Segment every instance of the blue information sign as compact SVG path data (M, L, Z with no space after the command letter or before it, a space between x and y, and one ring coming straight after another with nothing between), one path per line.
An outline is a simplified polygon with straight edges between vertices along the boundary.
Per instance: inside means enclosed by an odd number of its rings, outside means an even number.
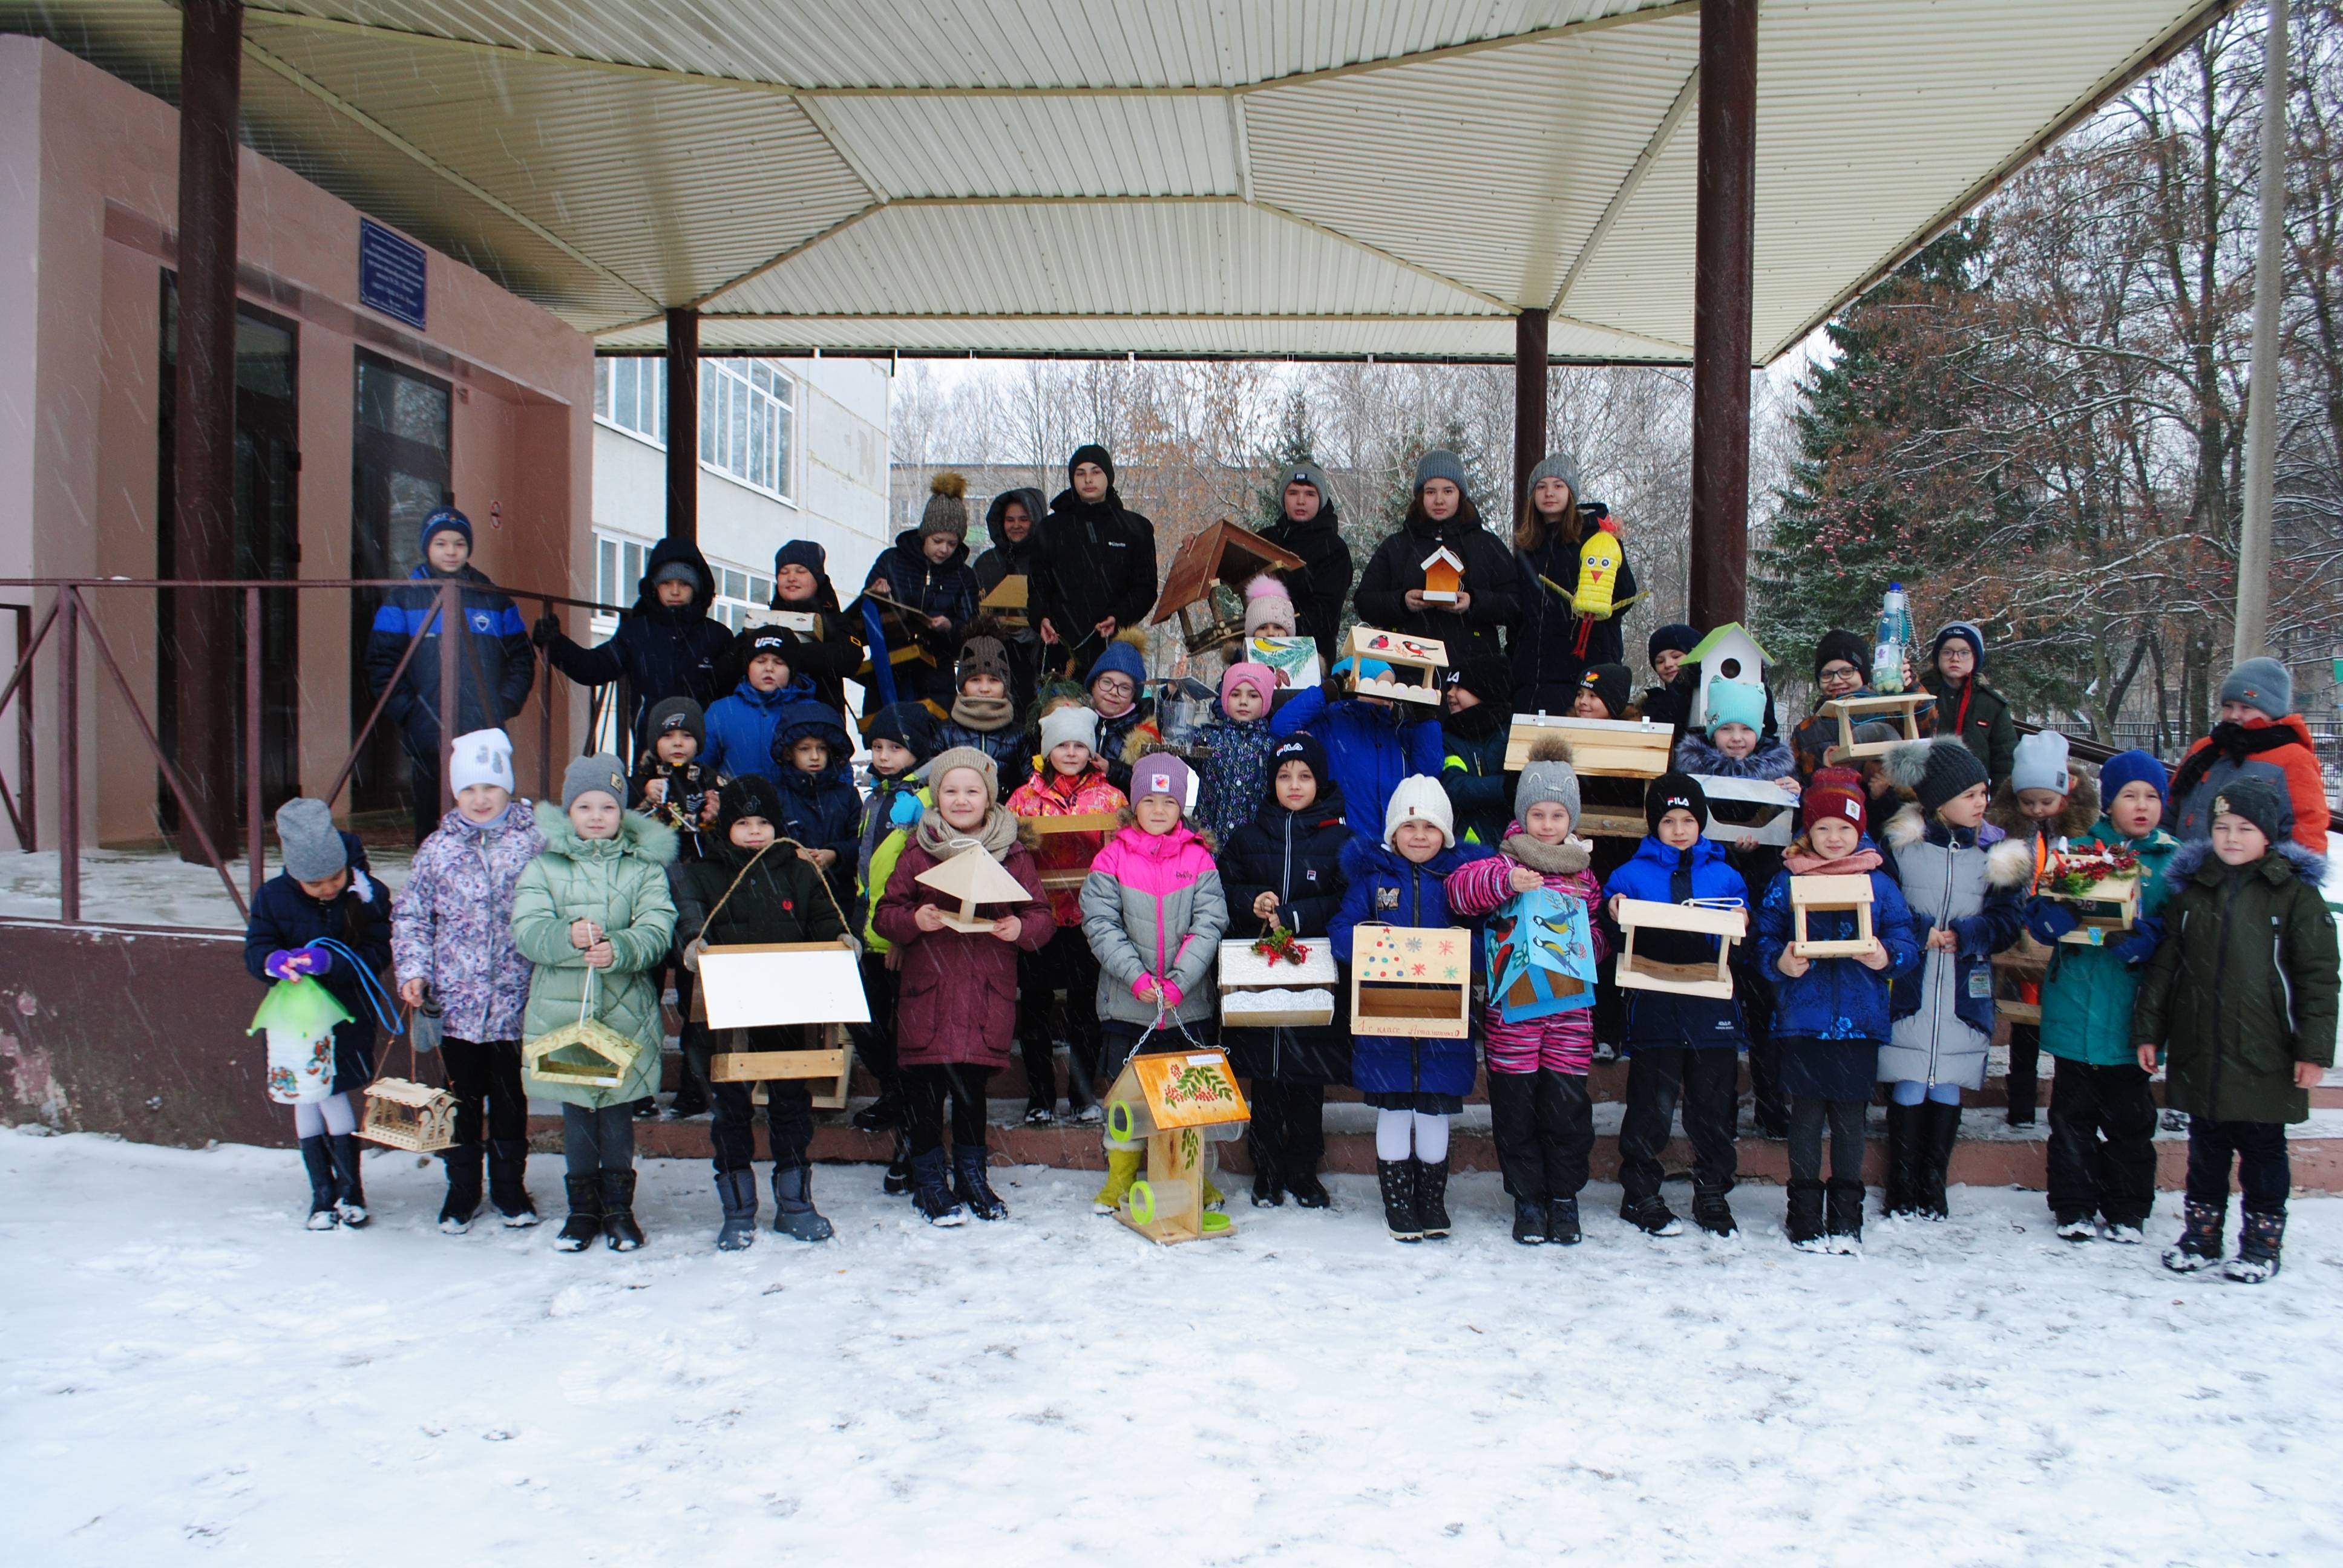
M420 329L427 326L427 256L422 246L362 216L359 241L358 295L362 306L392 317Z

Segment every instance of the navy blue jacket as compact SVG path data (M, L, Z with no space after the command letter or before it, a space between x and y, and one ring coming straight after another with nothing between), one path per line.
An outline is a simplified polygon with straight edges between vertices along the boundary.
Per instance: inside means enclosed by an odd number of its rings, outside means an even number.
M920 548L920 533L913 528L899 534L895 543L878 556L863 584L866 589L883 578L893 591L889 597L926 617L943 617L950 625L941 631L921 628L918 640L938 656L938 665L928 669L910 663L894 667L900 698L913 699L929 696L948 706L953 688L951 665L953 653L976 614L980 590L964 541L940 565L929 561ZM865 684L875 694L876 679Z
M1428 717L1413 722L1397 706L1378 707L1351 697L1329 703L1322 687L1302 690L1272 714L1271 733L1280 739L1305 730L1317 738L1328 751L1329 769L1354 828L1363 836L1379 838L1392 793L1403 779L1418 774L1436 779L1442 774L1443 739L1438 720Z
M815 696L784 704L778 717L770 749L785 815L779 831L807 848L830 849L838 855L829 872L833 891L842 890L841 906L850 899L859 849L859 819L861 799L854 785L850 759L851 749L836 710ZM820 773L807 773L789 760L789 749L799 739L809 737L825 740L830 750L827 765Z
M1363 923L1428 928L1465 927L1470 923L1451 915L1443 879L1459 867L1489 852L1472 847L1444 849L1422 866L1408 861L1395 850L1363 835L1354 836L1340 853L1340 869L1346 883L1343 900L1328 930L1337 959L1347 965L1352 960L1353 930ZM1353 1040L1353 1083L1369 1092L1465 1095L1473 1086L1477 1059L1472 1040L1358 1036ZM1460 938L1476 971L1481 965L1480 942L1469 936Z
M960 747L968 747L982 752L995 762L999 779L999 799L1005 802L1010 793L1032 772L1032 752L1026 741L1026 729L1013 719L995 731L979 730L948 719L935 726L935 753ZM1129 769L1126 763L1123 770L1127 783Z
M773 759L774 736L782 710L793 702L818 698L810 678L792 671L792 679L769 692L759 691L743 678L731 693L706 708L707 742L699 760L722 775L760 774L778 782L779 775Z
M1329 790L1301 811L1289 810L1270 795L1252 820L1236 827L1217 858L1230 915L1229 940L1244 940L1262 933L1252 907L1264 890L1278 896L1278 921L1311 943L1325 940L1343 901L1342 851L1353 840L1352 829L1343 824L1340 793ZM1337 985L1334 1023L1321 1028L1225 1029L1222 1038L1241 1075L1284 1082L1348 1083L1352 1070L1346 987Z
M1443 724L1443 762L1439 777L1453 809L1457 839L1494 850L1512 818L1511 794L1504 765L1510 729L1510 712L1484 705L1448 718ZM1476 722L1482 732L1475 735L1473 715L1487 715Z
M729 628L708 615L714 598L712 575L699 549L689 542L667 538L654 546L647 558L635 605L608 641L588 649L556 630L546 646L549 662L571 680L587 685L603 685L625 678L635 704L628 719L639 749L649 748L642 728L650 708L672 697L688 697L706 709L722 690L717 668L734 638ZM693 597L688 606L671 608L659 604L653 580L662 568L680 560L698 576Z
M1777 960L1792 940L1794 925L1789 890L1793 873L1785 869L1768 886L1758 910L1756 945L1761 971L1774 987L1775 1010L1771 1031L1776 1036L1885 1042L1891 1037L1890 982L1896 976L1915 969L1919 958L1909 911L1896 880L1882 869L1869 872L1874 900L1871 912L1874 935L1886 948L1891 960L1885 970L1873 971L1853 958L1816 958L1803 976L1794 979L1781 973ZM1816 940L1849 940L1857 930L1854 916L1845 913L1815 913L1808 918L1808 938ZM1876 851L1876 847L1866 835L1858 849Z
M384 714L399 727L410 755L436 758L439 743L440 660L446 645L437 622L438 584L446 580L425 564L409 574L415 587L390 589L374 618L364 657L369 689L379 698L415 633L428 622L431 629L398 678ZM455 734L502 725L526 702L534 679L533 657L525 623L512 600L468 564L453 576L465 585L459 595L467 641L456 650L458 708Z
M1613 896L1676 905L1696 899L1748 901L1747 887L1720 842L1703 837L1686 849L1675 849L1647 835L1629 859L1612 872L1604 889L1605 908ZM1746 1041L1736 999L1713 999L1630 988L1624 993L1627 1008L1627 1046L1736 1048ZM1637 933L1637 957L1674 964L1714 963L1717 940L1692 933L1654 930Z
M342 834L351 864L351 882L338 897L326 903L311 898L293 878L281 872L265 882L253 903L245 940L245 961L248 973L265 984L275 984L263 967L272 951L296 949L322 936L337 940L360 955L377 976L390 967L390 890L371 879L354 835ZM333 953L333 968L312 982L322 984L352 1016L335 1027L336 1072L332 1093L355 1092L372 1078L377 1031L374 1010L347 959Z

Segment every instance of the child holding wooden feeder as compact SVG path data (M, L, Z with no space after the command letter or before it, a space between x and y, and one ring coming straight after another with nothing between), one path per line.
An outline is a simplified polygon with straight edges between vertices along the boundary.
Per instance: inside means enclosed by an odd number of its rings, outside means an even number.
M2036 869L2045 865L2060 843L2089 834L2098 819L2101 802L2097 783L2071 769L2067 739L2056 731L2045 730L2024 736L2016 748L2012 774L1998 785L1988 806L1986 820L2027 849ZM2008 1123L2014 1126L2032 1125L2036 1119L2040 1030L2034 1022L2012 1021L2009 1033L2009 1064L2006 1082ZM2049 958L2047 945L2037 940L2020 943L2019 1000L2036 1003Z
M884 706L865 723L870 751L870 795L862 803L859 822L855 896L850 912L851 928L864 945L860 967L872 1020L868 1024L852 1026L859 1056L879 1082L880 1096L852 1117L854 1127L862 1131L893 1131L896 1143L881 1189L890 1195L902 1195L912 1190L903 1098L896 1064L896 1010L900 990L900 954L873 929L872 917L893 868L933 797L919 770L934 751L932 714L922 702L908 701Z
M1019 1029L1028 1090L1027 1123L1045 1126L1056 1118L1056 1058L1048 1026L1048 1002L1053 991L1064 991L1070 1050L1067 1099L1070 1111L1080 1121L1098 1120L1097 1083L1101 1045L1095 995L1099 970L1083 930L1080 893L1090 867L1107 839L1108 832L1064 826L1071 818L1119 818L1130 802L1109 779L1106 763L1097 753L1098 717L1091 709L1069 699L1047 709L1039 721L1041 763L1009 797L1009 810L1033 825L1034 854L1057 927L1047 946L1021 959Z
M1493 1140L1516 1213L1512 1232L1516 1242L1575 1245L1583 1239L1577 1196L1586 1184L1594 1134L1588 1078L1594 1053L1593 986L1595 968L1610 950L1602 926L1592 918L1602 887L1591 868L1592 846L1571 833L1581 814L1581 789L1565 739L1554 735L1538 739L1514 789L1513 815L1494 855L1462 863L1447 881L1446 895L1453 912L1470 920L1494 914L1520 924L1553 924L1557 915L1521 910L1521 896L1544 890L1561 896L1563 919L1583 931L1584 974L1555 984L1576 987L1559 1011L1533 1007L1507 1019L1513 999L1493 994L1504 978L1493 972L1483 1019ZM1580 940L1573 932L1554 937L1564 943ZM1524 946L1534 940L1523 930L1514 939Z
M1757 915L1757 943L1762 967L1776 979L1774 1033L1782 1049L1783 1086L1791 1101L1787 1234L1803 1251L1859 1251L1865 1193L1862 1177L1865 1112L1874 1093L1880 1049L1892 1035L1888 990L1892 976L1916 964L1919 951L1901 891L1882 869L1883 857L1867 837L1867 796L1860 775L1849 769L1823 769L1810 779L1799 802L1804 833L1785 852L1784 869L1765 891ZM1831 1142L1831 1176L1826 1187L1821 1177L1825 1128Z
M1407 776L1441 774L1444 743L1434 707L1416 715L1386 696L1353 693L1345 679L1390 680L1394 671L1384 660L1348 655L1337 661L1320 688L1298 693L1274 710L1269 724L1273 736L1281 739L1306 730L1324 743L1332 780L1342 797L1351 827L1363 837L1378 829L1395 787Z

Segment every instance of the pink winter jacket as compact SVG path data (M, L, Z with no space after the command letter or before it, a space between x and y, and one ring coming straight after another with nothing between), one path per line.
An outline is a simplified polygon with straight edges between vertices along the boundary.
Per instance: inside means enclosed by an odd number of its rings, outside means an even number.
M1155 1003L1138 1000L1134 989L1151 980L1168 981L1180 999L1172 1010L1183 1022L1209 1019L1215 1011L1212 986L1220 941L1228 928L1228 912L1215 862L1206 842L1183 822L1167 835L1150 835L1135 826L1125 826L1097 855L1081 894L1084 933L1101 966L1096 1009L1102 1019L1149 1025L1158 1016Z
M1459 915L1478 920L1513 897L1509 879L1515 865L1526 865L1541 874L1545 889L1578 898L1588 910L1590 942L1597 963L1609 955L1608 942L1597 916L1602 886L1591 869L1591 847L1575 838L1550 847L1528 836L1518 822L1510 823L1496 855L1465 863L1447 882L1450 909ZM1506 1023L1493 1000L1483 1010L1487 1067L1493 1073L1524 1074L1545 1069L1580 1077L1590 1071L1594 1043L1593 1008L1584 1008L1532 1021Z

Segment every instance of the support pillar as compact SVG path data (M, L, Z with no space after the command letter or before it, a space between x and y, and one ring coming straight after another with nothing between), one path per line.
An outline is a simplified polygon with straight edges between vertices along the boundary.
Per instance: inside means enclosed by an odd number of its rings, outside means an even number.
M2233 662L2268 653L2268 621L2272 550L2276 436L2275 390L2278 378L2283 286L2288 84L2288 6L2285 0L2271 0L2268 13L2260 146L2259 217L2247 418L2243 505L2237 563Z
M1513 481L1513 520L1517 529L1527 518L1530 504L1528 477L1545 454L1550 312L1544 308L1523 308L1516 317L1514 461Z
M177 232L177 338L175 372L173 576L181 578L231 578L238 576L234 488L238 179L242 4L237 0L182 0ZM204 828L217 843L234 843L237 833L239 617L233 589L179 591L176 596L176 764ZM205 859L196 834L181 825L180 859L196 863Z
M1689 617L1704 631L1745 615L1749 416L1754 237L1754 165L1758 0L1702 0L1697 146Z
M667 462L666 538L696 542L699 467L699 312L691 308L667 309Z

